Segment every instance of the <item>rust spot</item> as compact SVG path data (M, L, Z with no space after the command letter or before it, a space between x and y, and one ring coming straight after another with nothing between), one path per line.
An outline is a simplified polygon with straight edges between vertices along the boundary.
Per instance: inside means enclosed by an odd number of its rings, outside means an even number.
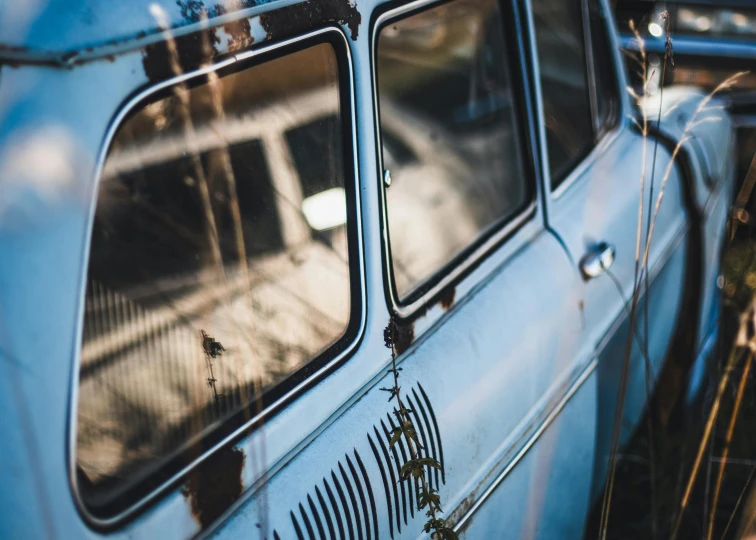
M449 515L446 520L448 526L452 526L465 516L475 503L477 496L477 492L473 491L464 499L460 503ZM461 529L466 529L466 526Z
M217 46L220 42L215 30L211 28L206 30L175 38L174 42L176 47L179 66L182 72L192 71L209 62L213 56L218 54ZM178 75L171 63L171 55L166 42L159 42L145 47L142 61L146 76L152 82L158 82Z
M224 30L230 37L227 41L227 47L229 52L233 52L250 46L255 41L251 34L251 28L249 20L250 19L244 18L230 22L222 26Z
M229 52L234 52L251 45L254 41L251 31L250 23L248 18L242 18L222 25L223 30L229 35L226 45ZM209 19L223 15L229 12L227 8L220 4L216 4L209 8L205 8L202 3L195 0L190 0L187 2L178 2L182 15L188 22L192 23L202 20L203 14Z
M411 344L414 338L414 322L410 321L400 321L392 316L384 330L384 342L387 347L392 349L395 355L399 355L405 351Z
M241 496L243 489L241 475L245 459L243 451L234 447L227 447L215 453L190 473L186 484L182 489L182 494L189 500L192 514L203 530L211 524L219 517Z
M440 293L439 298L440 304L443 309L447 311L452 307L454 303L456 290L453 285L449 285Z
M414 322L408 322L394 322L393 346L396 355L399 355L406 351L412 343L414 339Z
M309 0L304 2L269 12L260 15L260 21L268 39L287 37L323 23L337 23L348 27L353 40L357 39L361 16L354 5L350 4L348 0Z

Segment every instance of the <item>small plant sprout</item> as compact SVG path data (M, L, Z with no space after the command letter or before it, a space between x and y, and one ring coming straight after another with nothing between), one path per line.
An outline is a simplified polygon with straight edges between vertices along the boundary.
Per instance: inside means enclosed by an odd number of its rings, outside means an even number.
M410 417L412 410L405 407L400 394L399 377L401 369L396 367L396 351L394 345L398 329L396 320L392 317L384 331L384 340L386 347L391 350L392 365L388 372L393 378L393 386L380 389L389 394L388 402L395 401L396 405L392 412L398 421L398 425L389 434L389 447L391 448L403 438L407 444L411 458L400 467L400 482L412 479L420 488L417 498L417 510L424 510L428 519L424 525L423 530L436 540L457 540L458 536L451 527L447 526L445 520L437 516L443 512L438 491L429 487L426 478L426 471L430 468L441 470L441 466L437 460L431 457L419 457L417 450L423 448L418 439L418 435Z

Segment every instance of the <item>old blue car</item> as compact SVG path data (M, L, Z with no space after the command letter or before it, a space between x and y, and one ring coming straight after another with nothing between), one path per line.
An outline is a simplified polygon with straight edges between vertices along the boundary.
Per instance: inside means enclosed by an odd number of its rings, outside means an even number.
M446 525L466 538L580 538L590 506L600 499L614 453L635 431L658 381L671 377L664 397L684 403L697 393L717 332L720 256L733 189L734 137L730 117L698 90L672 86L661 96L631 98L610 7L604 0L293 0L204 2L200 0L52 0L46 3L0 2L0 479L0 536L10 538L179 538L192 536L371 539L426 537L419 479L404 477L407 460L423 458L422 487L438 493ZM405 417L395 415L394 373L415 440L390 440Z

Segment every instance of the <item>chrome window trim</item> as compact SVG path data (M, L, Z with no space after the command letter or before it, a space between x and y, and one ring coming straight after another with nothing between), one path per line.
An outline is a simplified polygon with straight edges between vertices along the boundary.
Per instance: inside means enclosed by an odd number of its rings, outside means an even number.
M349 42L341 27L329 26L292 38L240 53L221 61L177 76L150 86L128 99L111 121L101 144L93 176L96 186L92 195L87 223L80 283L80 294L76 315L74 357L69 405L67 459L69 482L75 505L87 524L95 527L108 529L118 525L144 509L159 497L165 494L171 486L210 456L250 429L250 427L282 409L295 397L353 353L364 335L367 319L367 307L362 219L360 193L354 69ZM360 314L354 337L344 349L322 366L263 410L253 416L238 428L183 467L164 482L121 512L108 518L95 517L87 508L80 494L76 469L76 450L79 378L83 329L83 313L86 295L86 282L91 243L91 235L101 177L108 150L118 129L127 115L145 98L175 85L227 67L241 61L326 34L334 34L343 44L348 68L347 73L339 74L339 92L344 91L342 80L349 80L349 119L352 127L351 136L356 238L356 259L349 267L360 269L357 277L360 293ZM245 489L257 489L257 483ZM171 33L162 34L169 39Z
M588 83L589 97L592 119L592 125L594 136L594 145L599 141L597 137L600 127L599 120L598 95L595 60L593 48L593 39L590 21L590 13L588 0L581 0L582 21L583 29L583 42L585 46L585 58Z
M531 435L525 441L512 459L496 477L493 481L475 501L469 509L452 527L455 532L459 532L473 516L515 467L524 457L541 436L594 371L598 364L598 354L592 356L590 361L586 365L578 367L558 389L562 389L562 394L558 401L547 414L545 418ZM535 414L534 419L536 421L542 417L539 413L545 413L546 406ZM522 430L527 433L528 428L535 427L532 422ZM548 401L553 402L553 399Z
M741 42L713 37L680 36L682 37L674 37L674 43L675 53L680 56L686 55L722 57L746 59L756 59L756 43ZM634 36L626 33L619 34L619 41L622 48L627 50L638 51L639 46ZM646 52L664 54L665 50L665 40L646 39L645 44Z
M539 196L536 173L533 178L528 180L533 184L528 186L532 191L529 203L504 223L495 223L490 226L494 232L458 263L442 274L446 265L442 266L428 278L410 290L410 296L413 290L427 282L436 279L436 283L420 296L408 304L402 304L398 296L393 276L392 262L388 231L386 187L382 180L379 189L380 198L382 249L384 257L384 270L391 304L390 308L401 318L409 318L419 312L447 287L456 281L478 263L492 252L493 247L501 243L516 230L536 215ZM380 174L377 176L382 179L384 168L383 160L376 62L377 40L380 28L388 21L417 10L450 2L454 0L417 0L385 11L372 21L371 28L370 53L377 160ZM526 148L521 151L524 165L529 158L533 159L533 167L538 168L537 156L529 156L530 151ZM519 49L517 55L523 67L526 63ZM531 107L527 97L523 105L527 108ZM526 124L530 124L530 114L524 120ZM517 128L521 130L530 129L528 125ZM496 0L500 7L503 0ZM522 25L517 18L517 26ZM465 247L475 244L476 240ZM452 258L447 264L454 263ZM531 152L537 153L534 147ZM520 65L513 68L520 69Z

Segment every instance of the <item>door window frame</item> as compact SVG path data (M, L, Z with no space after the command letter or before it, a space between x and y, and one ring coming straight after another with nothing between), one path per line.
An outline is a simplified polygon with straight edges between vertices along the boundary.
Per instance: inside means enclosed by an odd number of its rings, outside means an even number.
M77 509L90 527L103 532L111 531L132 519L150 505L169 494L181 478L218 451L248 435L348 360L357 348L365 331L367 319L367 307L362 218L360 198L354 69L349 40L340 26L326 26L289 39L263 45L136 90L123 103L112 118L99 150L93 176L96 186L92 193L87 221L87 234L80 280L80 293L76 331L76 345L69 405L67 445L67 465L71 489ZM149 480L136 483L124 490L126 494L113 510L98 515L92 512L81 496L76 461L78 400L85 299L91 241L100 182L108 152L121 125L140 105L182 83L202 84L209 73L222 72L221 77L322 43L329 43L333 47L338 67L338 84L341 118L345 188L347 195L347 234L350 280L350 316L345 332L338 341L306 363L264 395L262 409L244 419L244 414L254 403L238 411L207 435L192 443L192 447L179 452L152 474ZM186 464L186 458L194 449L198 456ZM164 40L171 39L170 34L163 34Z
M526 224L538 216L541 185L539 178L538 134L533 130L535 112L532 108L531 89L527 79L527 65L522 37L523 26L517 10L510 0L496 0L501 13L508 55L513 96L520 107L514 107L517 118L517 135L520 139L522 166L526 184L527 200L509 219L496 222L448 262L437 269L432 275L413 290L405 301L401 301L395 285L388 227L386 187L383 181L384 169L377 70L377 48L380 31L392 22L441 5L450 3L455 0L416 0L411 2L390 2L379 7L371 17L370 53L375 129L376 157L378 165L381 243L384 263L384 288L387 304L391 312L402 320L411 320L420 316L447 291L468 276L484 261Z
M568 172L557 188L552 189L545 130L542 89L540 82L540 70L535 35L535 23L531 1L527 2L526 13L530 47L533 52L529 67L532 72L532 77L539 129L539 141L541 145L541 173L544 180L543 192L548 195L547 199L558 200L582 177L584 172L604 152L605 148L614 142L627 126L627 98L622 91L626 86L619 49L620 44L616 34L611 28L606 28L612 51L608 56L613 72L617 78L618 106L613 123L609 128L597 127L600 120L599 116L596 85L597 81L593 51L593 42L590 26L590 14L588 8L588 0L571 0L580 2L583 27L583 41L586 46L585 60L588 80L589 100L591 111L591 125L593 129L593 145L590 151ZM605 0L595 0L605 16L601 18L608 26L612 16Z

